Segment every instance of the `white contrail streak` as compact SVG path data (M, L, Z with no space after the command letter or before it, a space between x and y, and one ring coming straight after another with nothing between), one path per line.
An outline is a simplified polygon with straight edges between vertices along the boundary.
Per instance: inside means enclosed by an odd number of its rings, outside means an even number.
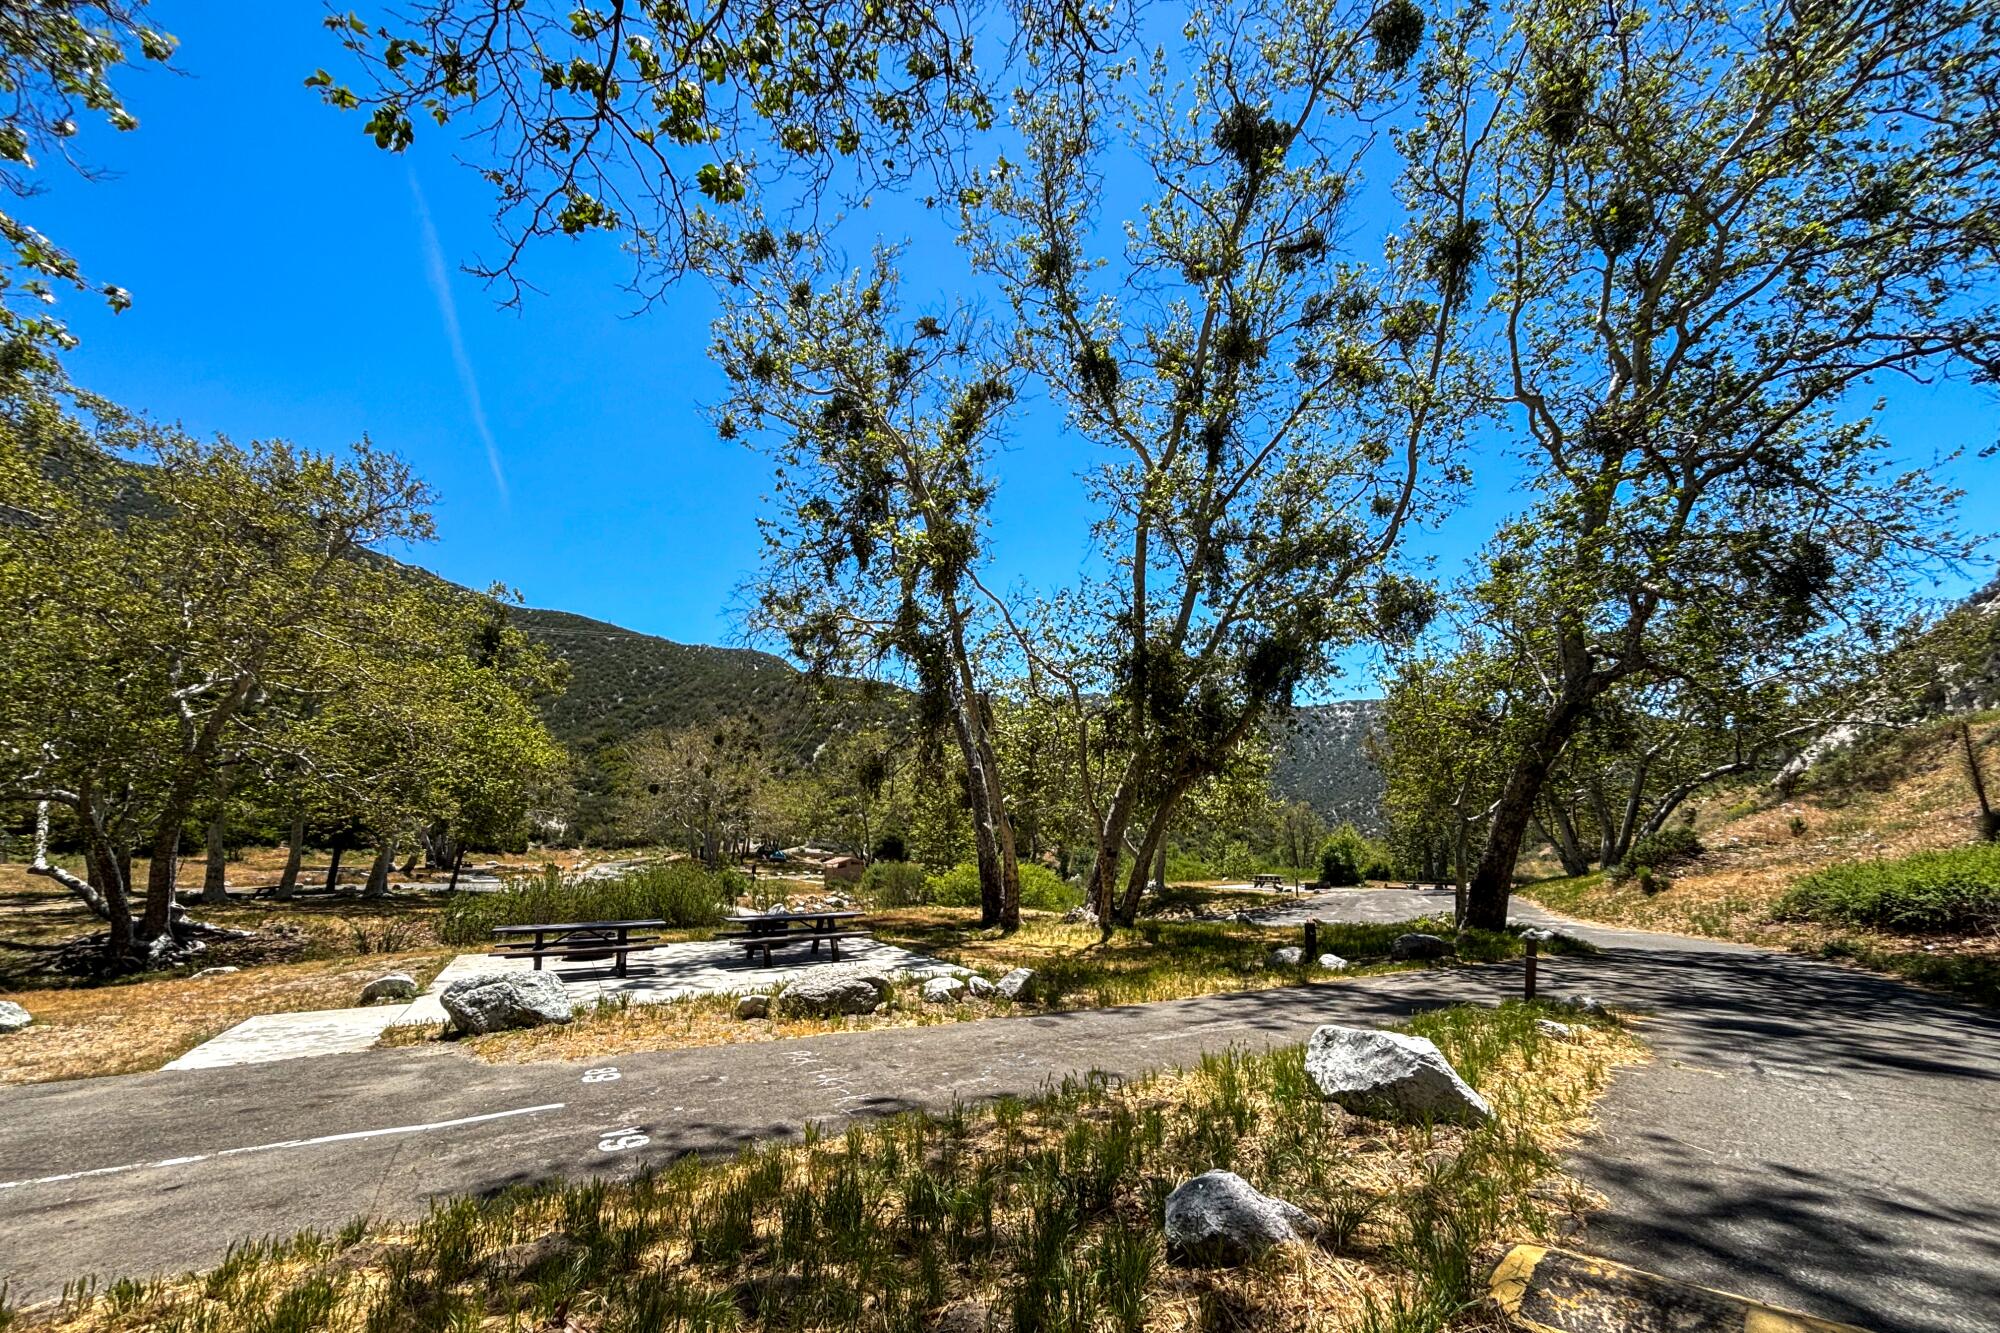
M423 240L428 278L437 301L473 424L484 446L491 471L503 504L508 504L509 493L498 449L487 420L476 375L464 344L443 252L425 198L413 169L409 177Z

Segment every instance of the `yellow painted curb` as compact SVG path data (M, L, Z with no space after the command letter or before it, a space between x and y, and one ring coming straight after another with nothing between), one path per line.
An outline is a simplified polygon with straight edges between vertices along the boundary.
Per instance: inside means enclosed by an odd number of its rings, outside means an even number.
M1500 1261L1489 1282L1489 1295L1515 1326L1529 1333L1868 1333L1863 1329L1775 1307L1726 1292L1674 1280L1606 1260L1566 1250L1524 1244L1513 1247Z

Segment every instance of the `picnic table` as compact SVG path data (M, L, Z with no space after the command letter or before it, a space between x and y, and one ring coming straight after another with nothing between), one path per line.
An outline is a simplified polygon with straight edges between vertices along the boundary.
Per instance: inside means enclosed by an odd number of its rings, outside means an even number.
M862 913L855 910L810 909L798 912L771 912L733 919L736 928L717 932L717 937L741 941L747 959L761 951L765 967L771 965L771 949L810 940L812 953L817 955L822 939L829 944L831 960L840 961L840 941L845 938L865 937L865 932L843 929L838 923L860 917Z
M533 957L535 971L541 971L544 957L583 961L615 957L615 975L626 977L629 952L657 944L662 937L632 933L663 927L668 923L659 919L624 920L511 925L492 928L492 935L506 937L533 935L532 941L505 939L490 952L495 957Z

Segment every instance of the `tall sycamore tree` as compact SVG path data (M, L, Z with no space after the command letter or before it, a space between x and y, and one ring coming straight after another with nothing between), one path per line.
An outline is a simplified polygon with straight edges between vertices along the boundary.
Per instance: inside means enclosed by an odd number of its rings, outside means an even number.
M1521 452L1532 503L1495 538L1477 595L1491 623L1510 627L1533 662L1529 690L1509 708L1512 754L1469 887L1468 921L1484 928L1504 924L1513 868L1551 771L1598 702L1621 684L1683 675L1682 650L1756 677L1818 633L1886 631L1897 562L1962 551L1943 528L1947 499L1921 470L1897 476L1864 410L1873 381L2000 369L1995 277L2000 258L2000 138L1995 133L2000 11L1981 0L1762 0L1674 5L1532 0L1469 17L1455 59L1437 61L1425 91L1429 132L1459 160L1459 190L1427 168L1405 183L1418 207L1466 209L1463 252L1487 299L1467 311L1496 371L1489 392Z
M1393 237L1388 267L1373 242L1350 241L1349 203L1387 117L1411 85L1425 38L1425 17L1407 0L1361 3L1195 3L1178 46L1135 66L1122 55L1057 44L1035 53L1049 68L1014 104L1020 146L962 198L974 261L1006 294L1025 361L1065 415L1099 519L1094 533L1102 571L1019 636L1041 686L1068 700L1070 762L1097 844L1089 895L1104 928L1132 919L1167 830L1190 790L1222 771L1263 719L1329 668L1335 653L1371 632L1407 632L1423 616L1423 599L1388 569L1402 533L1443 485L1454 440L1452 387L1464 374L1451 337L1465 289L1450 261L1449 224L1422 217Z
M950 733L962 762L986 925L1012 930L1020 923L1017 854L980 639L992 613L976 571L985 557L990 452L1014 394L1011 356L967 304L913 316L901 307L895 252L882 249L854 272L822 279L809 246L759 230L743 238L729 310L717 325L714 352L731 385L714 416L723 438L747 437L775 461L776 503L761 523L766 548L752 627L779 634L816 673L899 664L917 685L919 729Z

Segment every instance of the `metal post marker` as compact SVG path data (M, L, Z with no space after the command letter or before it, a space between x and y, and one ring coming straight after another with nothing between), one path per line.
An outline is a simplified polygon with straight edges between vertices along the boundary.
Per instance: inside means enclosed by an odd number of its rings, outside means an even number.
M1553 932L1540 929L1528 929L1521 934L1525 949L1524 999L1531 1001L1536 998L1538 948L1541 941L1553 939Z
M1318 920L1309 919L1304 924L1304 962L1309 966L1313 964L1319 956L1318 945L1318 930L1319 924Z

